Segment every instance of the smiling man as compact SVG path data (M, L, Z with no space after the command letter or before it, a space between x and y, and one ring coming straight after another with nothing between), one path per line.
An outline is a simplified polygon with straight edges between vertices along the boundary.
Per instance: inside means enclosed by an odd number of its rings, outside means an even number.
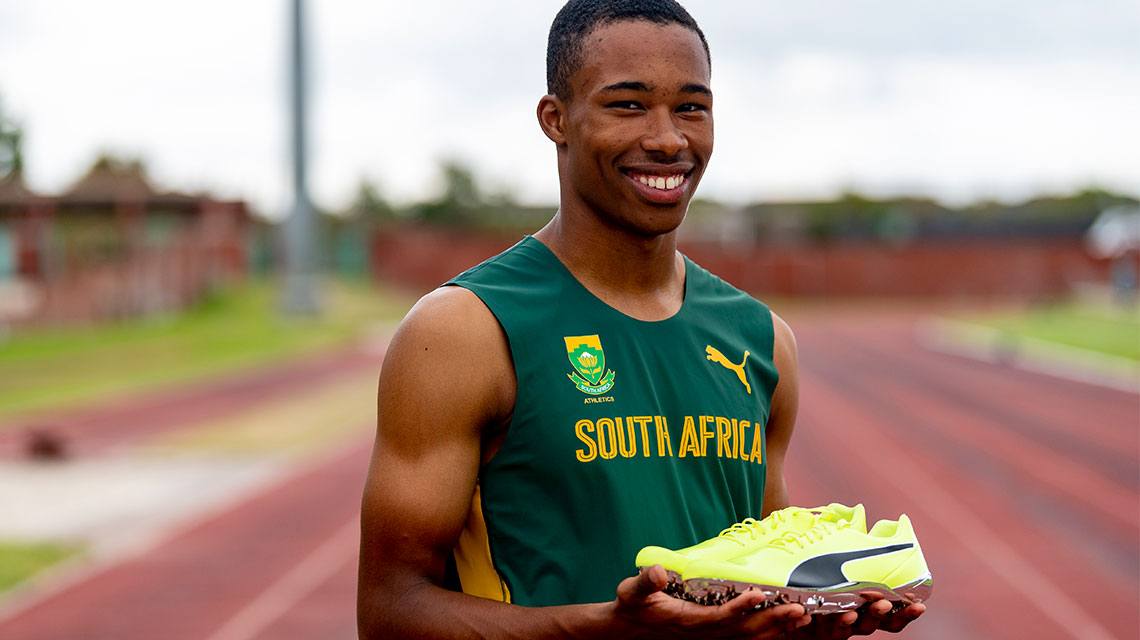
M561 189L559 210L545 228L426 296L412 309L392 340L379 381L379 431L364 500L358 611L361 637L472 638L843 638L884 628L897 631L923 612L920 604L891 615L889 602L871 602L863 611L810 618L797 603L755 610L763 595L752 591L719 606L700 606L665 595L666 573L656 566L632 576L636 551L648 544L679 548L709 537L734 522L785 507L788 502L782 468L798 405L794 338L787 325L764 305L679 254L675 236L714 149L709 47L698 25L680 5L669 0L571 0L553 20L548 47L548 94L538 102L538 124L555 146Z

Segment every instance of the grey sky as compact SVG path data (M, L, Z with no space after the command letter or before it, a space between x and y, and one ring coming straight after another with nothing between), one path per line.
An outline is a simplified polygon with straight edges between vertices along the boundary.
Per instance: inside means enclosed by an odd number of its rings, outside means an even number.
M1020 0L1003 2L690 0L686 5L705 29L712 48L718 146L699 195L733 200L826 196L849 186L877 193L919 192L958 201L981 197L1019 198L1043 190L1062 190L1091 183L1140 192L1140 3ZM46 192L67 186L101 148L142 155L159 183L176 189L208 188L249 199L272 215L288 200L284 105L285 0L199 0L194 3L158 3L139 0L0 0L0 97L28 130L28 168L31 185ZM362 175L375 180L397 201L420 197L432 190L437 159L451 155L470 160L486 183L511 189L527 200L553 202L558 194L552 149L534 123L534 105L544 90L544 37L560 1L391 3L323 0L310 3L314 49L314 190L322 205L342 206Z

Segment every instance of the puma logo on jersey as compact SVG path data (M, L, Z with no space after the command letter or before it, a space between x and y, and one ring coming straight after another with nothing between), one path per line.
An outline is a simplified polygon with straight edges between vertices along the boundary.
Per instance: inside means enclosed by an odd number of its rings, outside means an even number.
M748 394L751 395L751 388L745 372L744 367L750 354L749 350L744 351L743 359L740 364L736 364L729 361L726 356L713 346L707 344L706 348L707 360L715 362L735 373L740 381L745 387Z

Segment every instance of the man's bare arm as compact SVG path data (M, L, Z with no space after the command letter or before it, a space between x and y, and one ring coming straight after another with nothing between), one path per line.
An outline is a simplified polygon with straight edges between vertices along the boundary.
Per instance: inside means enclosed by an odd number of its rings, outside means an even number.
M511 635L513 607L441 589L447 560L468 514L480 463L483 430L507 418L513 403L510 357L496 322L470 292L448 287L428 295L415 306L392 339L380 378L378 396L378 432L362 508L362 535L358 613L361 637L423 637L456 638ZM542 623L530 619L532 628Z
M781 317L771 312L774 334L773 357L779 379L773 395L769 420L766 429L766 478L763 511L765 516L772 512L789 506L789 498L784 473L784 463L793 433L798 410L799 386L797 345L791 329Z
M467 516L483 454L484 434L507 420L514 403L515 382L507 343L496 320L474 295L460 288L444 288L424 297L409 314L393 338L380 376L377 438L362 507L362 533L358 603L358 628L362 638L631 638L644 637L773 638L808 621L800 605L786 605L759 612L751 611L763 595L749 594L719 607L704 607L672 598L661 592L666 580L661 568L650 569L617 585L617 598L612 602L529 609L448 591L442 587L447 557L454 547Z

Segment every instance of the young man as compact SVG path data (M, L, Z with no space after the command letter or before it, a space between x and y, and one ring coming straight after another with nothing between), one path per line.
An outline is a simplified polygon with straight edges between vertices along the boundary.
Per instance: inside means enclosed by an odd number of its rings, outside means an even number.
M689 14L672 0L571 0L553 21L548 50L548 94L538 102L538 123L556 148L561 189L559 210L543 230L419 300L392 340L379 381L379 432L364 500L358 612L361 637L472 638L778 638L843 638L879 629L899 630L924 610L917 604L891 616L889 602L872 602L858 617L854 612L810 618L799 604L754 610L764 596L751 591L721 606L703 607L664 595L665 572L656 566L632 577L634 557L642 545L688 546L743 518L785 507L789 503L781 469L798 407L795 344L788 325L758 302L685 259L676 249L676 233L714 147L710 62L705 38Z

